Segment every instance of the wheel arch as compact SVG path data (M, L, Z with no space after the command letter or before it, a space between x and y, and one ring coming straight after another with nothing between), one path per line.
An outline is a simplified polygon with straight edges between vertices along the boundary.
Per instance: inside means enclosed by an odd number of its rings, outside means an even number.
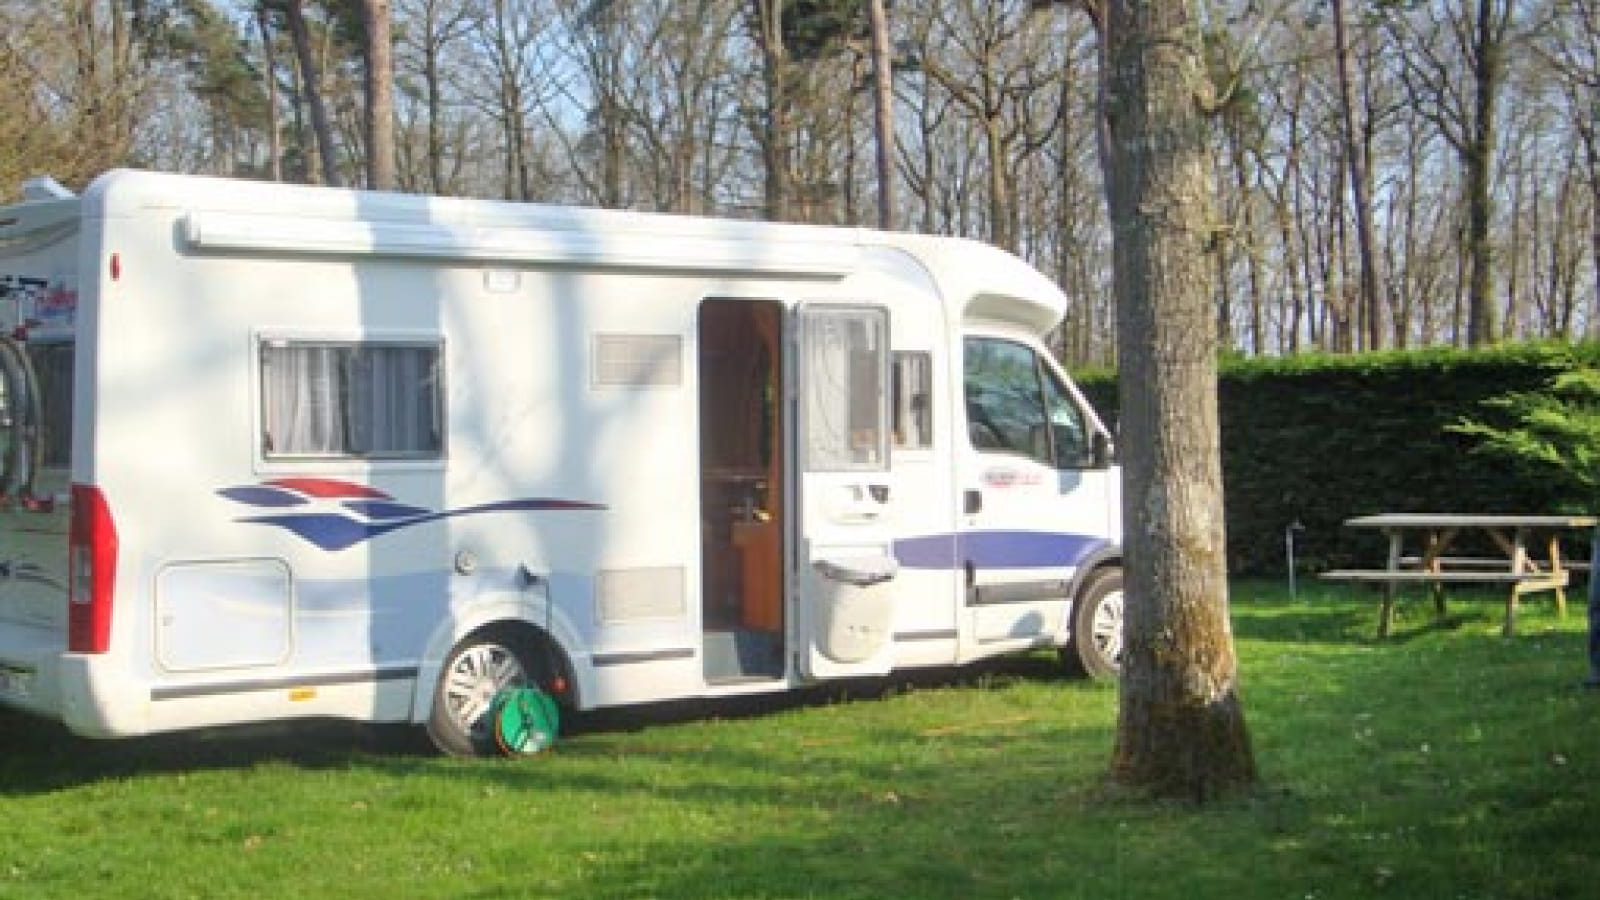
M1123 566L1123 549L1121 544L1109 543L1092 551L1081 560L1068 584L1066 595L1069 601L1067 612L1064 616L1054 642L1058 648L1065 648L1071 641L1074 615L1077 603L1087 585L1105 571Z
M547 654L566 681L566 689L557 698L563 706L580 710L588 687L586 674L576 666L570 647L576 645L576 633L560 614L546 614L546 605L519 598L509 598L474 606L469 615L452 617L440 625L430 638L419 668L413 696L411 719L416 724L426 723L431 715L437 684L446 661L454 650L467 640L497 634L532 654Z

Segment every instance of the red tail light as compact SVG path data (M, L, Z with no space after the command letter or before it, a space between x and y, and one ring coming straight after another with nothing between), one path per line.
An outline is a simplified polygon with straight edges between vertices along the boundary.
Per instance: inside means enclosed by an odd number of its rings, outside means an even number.
M71 490L72 503L69 548L69 587L68 650L77 653L104 653L109 649L113 593L118 541L110 510L100 489L91 485L73 484Z

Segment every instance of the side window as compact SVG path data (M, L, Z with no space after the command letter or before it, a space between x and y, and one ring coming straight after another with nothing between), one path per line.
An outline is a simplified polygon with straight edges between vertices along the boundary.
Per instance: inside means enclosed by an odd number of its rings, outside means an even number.
M844 307L810 307L803 313L803 367L806 467L813 470L882 470L888 466L888 386L889 366L887 313L883 309Z
M1050 433L1054 466L1059 469L1079 468L1089 466L1091 454L1091 440L1083 413L1051 368L1041 364L1039 369L1050 423Z
M965 397L970 443L980 451L1019 454L1056 468L1071 468L1086 464L1089 443L1083 415L1052 371L1029 347L1010 341L988 338L965 339Z
M260 346L263 451L266 458L341 457L372 459L435 459L443 456L442 418L441 349L438 343L376 342L346 343L268 340Z
M894 447L898 449L927 449L932 447L932 358L929 352L898 351L893 354L892 377L892 415Z

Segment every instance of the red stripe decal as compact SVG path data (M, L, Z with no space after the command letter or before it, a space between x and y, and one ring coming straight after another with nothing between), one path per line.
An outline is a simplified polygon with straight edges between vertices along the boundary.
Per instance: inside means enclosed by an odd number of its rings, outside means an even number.
M359 498L392 499L389 495L368 486L333 479L311 478L284 478L265 482L269 485L295 491L310 497L323 498Z

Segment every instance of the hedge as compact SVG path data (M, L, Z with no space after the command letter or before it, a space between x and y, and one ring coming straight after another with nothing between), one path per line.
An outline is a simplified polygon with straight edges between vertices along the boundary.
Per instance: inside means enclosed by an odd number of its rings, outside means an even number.
M1312 572L1329 567L1375 564L1384 555L1379 536L1340 527L1348 517L1377 512L1577 512L1579 491L1548 472L1531 471L1477 449L1478 440L1453 433L1449 427L1463 419L1489 416L1481 401L1510 391L1540 390L1557 371L1577 364L1600 365L1600 344L1510 345L1485 351L1435 349L1346 356L1317 355L1225 362L1218 383L1230 571L1242 575L1284 574L1286 567L1286 531L1296 525L1297 570ZM1107 421L1115 421L1117 390L1113 374L1080 373L1079 384Z

